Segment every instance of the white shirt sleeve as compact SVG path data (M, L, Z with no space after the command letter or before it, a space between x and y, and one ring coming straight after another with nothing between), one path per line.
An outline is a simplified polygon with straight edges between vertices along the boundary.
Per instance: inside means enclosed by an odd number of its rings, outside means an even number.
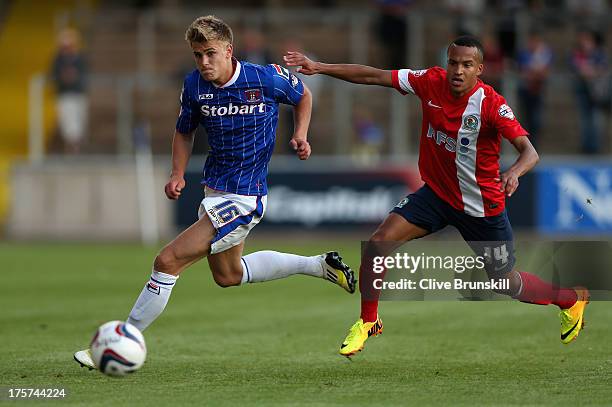
M409 74L414 72L413 70L409 69L402 69L398 70L398 82L400 89L407 93L410 92L410 93L415 94L415 93L414 89L410 83L409 78Z

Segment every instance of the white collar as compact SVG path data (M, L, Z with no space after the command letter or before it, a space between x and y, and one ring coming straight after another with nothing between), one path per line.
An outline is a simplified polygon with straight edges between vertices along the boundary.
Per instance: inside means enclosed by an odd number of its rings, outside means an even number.
M224 84L220 86L219 86L212 84L216 87L221 88L225 88L230 86L234 84L238 78L240 74L241 69L241 65L239 61L236 60L236 65L234 73L230 79Z

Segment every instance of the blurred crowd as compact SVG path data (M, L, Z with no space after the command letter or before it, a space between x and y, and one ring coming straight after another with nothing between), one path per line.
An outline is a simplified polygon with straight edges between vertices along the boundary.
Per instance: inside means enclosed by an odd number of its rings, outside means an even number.
M610 151L610 141L606 136L612 110L612 85L609 55L610 44L606 42L612 9L610 0L443 0L444 12L454 17L451 29L446 28L449 43L455 35L473 34L481 39L485 49L485 72L481 78L503 94L506 80L511 76L515 84L515 109L524 127L530 132L532 141L536 147L540 144L545 110L555 93L550 91L551 79L556 72L562 72L565 78L571 78L575 107L580 124L579 147L583 154L598 154ZM78 153L86 138L87 114L86 83L87 64L80 48L78 34L70 30L61 34L57 53L51 75L59 95L58 106L59 117L58 132L67 153ZM370 30L382 54L381 59L370 64L389 69L407 67L411 41L408 15L414 11L429 12L437 10L429 2L417 0L373 0L370 5L375 13ZM280 47L270 48L265 27L246 24L235 33L238 43L234 54L240 59L260 64L282 61L277 49L302 51L314 59L316 50L309 49L295 36L284 38ZM357 104L352 110L353 154L360 159L374 162L384 154L388 144L385 140L385 125L367 109ZM561 13L570 14L575 22L572 28L574 35L572 43L562 47L551 45L549 33L559 22L555 16ZM323 86L320 76L302 77L314 95L315 104ZM542 16L535 19L529 19L529 27L520 29L521 17L524 13ZM318 1L317 7L341 7L344 3L340 1ZM137 1L134 5L145 8L153 7L162 2L150 1ZM495 24L491 24L481 16L486 12L497 14ZM446 47L442 48L436 63L445 67ZM291 110L286 110L281 121L292 122ZM177 68L177 77L192 67L183 65ZM185 5L190 2L174 2Z
M604 151L605 125L611 125L612 81L608 50L604 35L611 25L610 14L612 7L606 0L569 0L563 1L525 0L443 0L446 11L455 15L454 32L449 38L467 34L475 35L481 39L485 52L483 80L500 92L504 89L503 81L509 71L518 74L517 93L521 122L530 133L532 142L537 148L541 133L547 83L555 67L566 67L571 72L575 99L580 121L580 151L585 154L597 154ZM377 30L380 43L387 49L387 66L395 67L404 65L402 56L406 53L409 29L405 15L420 2L413 0L377 0L380 13ZM579 23L575 27L574 44L568 45L566 54L555 55L546 37L547 30L551 30L558 22L554 16L566 13L574 16ZM521 13L534 13L543 17L533 21L523 42L519 41L519 19ZM494 12L501 17L495 20L494 26L489 25L480 17L486 12ZM444 67L446 62L446 45L440 52L439 64ZM392 44L388 38L397 38Z

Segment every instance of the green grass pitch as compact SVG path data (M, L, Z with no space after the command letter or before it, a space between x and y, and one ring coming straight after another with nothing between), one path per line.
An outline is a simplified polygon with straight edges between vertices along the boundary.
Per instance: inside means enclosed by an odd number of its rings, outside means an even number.
M186 271L179 280L165 313L145 332L149 354L142 370L126 378L115 379L81 368L71 359L74 351L86 347L96 327L105 321L125 318L147 278L156 250L127 245L89 245L0 244L2 279L0 291L0 386L21 387L66 387L69 396L56 405L178 405L466 405L609 405L612 401L612 302L592 302L586 313L587 326L576 342L566 347L559 342L559 324L556 308L509 302L385 302L380 306L386 333L368 341L365 351L350 361L337 355L339 344L358 315L359 299L326 282L303 276L273 282L226 289L215 286L205 261ZM266 248L311 255L333 248L340 249L346 260L357 268L359 241L307 241L291 244L254 237L247 242L247 252ZM18 401L14 405L40 405L40 401Z

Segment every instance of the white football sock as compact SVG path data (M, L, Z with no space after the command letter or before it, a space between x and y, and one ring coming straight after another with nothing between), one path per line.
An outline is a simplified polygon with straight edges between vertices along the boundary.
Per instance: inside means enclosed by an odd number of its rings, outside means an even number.
M134 325L141 331L147 328L164 310L168 301L173 287L178 277L176 276L160 272L153 270L149 280L143 289L128 317L127 322Z
M324 260L321 255L309 257L271 251L260 251L242 257L243 275L241 284L260 282L284 278L296 274L303 274L317 277L324 278L325 274L325 269L323 265Z

